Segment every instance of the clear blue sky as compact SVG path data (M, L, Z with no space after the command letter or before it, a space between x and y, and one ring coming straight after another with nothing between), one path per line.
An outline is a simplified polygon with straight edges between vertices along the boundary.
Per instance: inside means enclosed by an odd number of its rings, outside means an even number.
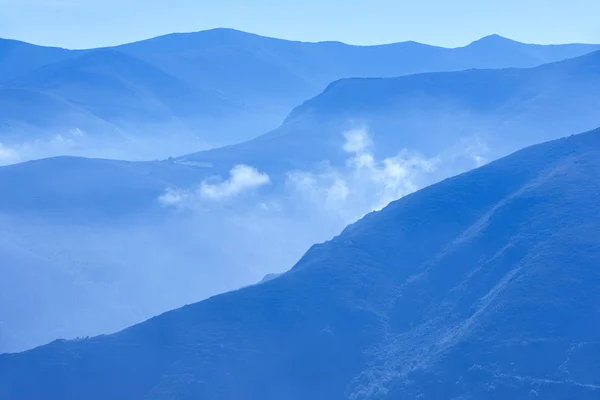
M220 27L228 27L274 37L307 41L338 40L354 44L371 44L410 40L445 46L460 46L493 32L516 40L534 43L600 42L600 0L392 0L0 0L0 37L18 39L39 44L78 48L119 44L174 32L188 32Z

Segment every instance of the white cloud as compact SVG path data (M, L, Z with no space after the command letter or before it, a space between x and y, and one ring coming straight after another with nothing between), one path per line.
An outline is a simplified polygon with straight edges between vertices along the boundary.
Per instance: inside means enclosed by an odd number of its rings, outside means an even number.
M330 212L334 212L341 216L348 222L361 217L366 213L382 208L390 202L415 191L422 186L426 176L438 168L439 160L435 158L427 158L417 153L403 150L393 157L377 160L372 151L374 145L370 135L364 128L344 132L345 141L342 147L349 157L344 168L329 168L324 172L317 173L302 171L295 171L287 174L286 183L303 198Z
M215 200L234 197L246 191L251 190L270 183L270 179L268 175L260 172L255 168L245 165L240 164L231 169L229 179L220 182L212 183L205 181L200 185L200 194L202 197Z
M203 200L221 200L233 198L245 192L253 190L270 183L270 179L268 175L250 166L240 164L230 169L228 180L223 180L219 177L213 177L203 181L197 188L189 189L184 189L168 188L157 200L162 206L179 208L186 207L193 208ZM273 202L263 202L262 209L271 208L275 208Z
M20 159L19 155L15 149L6 146L1 143L0 144L0 166L12 164L16 163L20 161Z
M345 138L345 142L342 149L348 153L354 153L356 154L364 152L370 148L373 144L373 143L369 134L364 128L356 129L345 132L343 134Z
M441 154L443 159L449 161L453 161L461 159L466 159L471 161L475 167L479 167L487 163L488 159L484 155L490 151L489 147L478 138L476 137L465 138L461 139L456 145L451 147Z
M159 201L162 205L175 208L194 209L203 212L220 212L253 214L257 218L278 218L293 226L299 223L314 223L311 229L335 232L369 212L381 209L391 202L447 176L462 172L481 163L485 147L470 140L461 141L455 146L433 157L428 157L405 148L392 157L377 159L374 152L375 145L368 131L362 128L342 133L345 140L340 146L348 155L343 165L333 166L328 162L322 162L312 170L288 171L285 175L285 184L254 198L255 202L250 202L243 198L234 203L219 201L239 197L243 193L270 183L270 176L248 165L238 165L231 170L227 179L214 177L204 181L194 188L182 190L171 189L164 192Z
M169 207L178 207L184 205L184 202L188 199L190 194L186 191L172 188L167 188L163 194L158 198L159 203L164 206Z
M478 167L479 167L485 164L488 161L483 157L478 155L474 155L473 158L477 166Z
M288 188L292 188L294 194L300 197L293 196L294 201L298 201L298 204L307 204L304 202L309 201L311 206L309 210L313 210L312 206L316 206L325 210L330 211L339 212L343 211L340 206L346 201L351 193L351 189L348 185L347 179L340 173L332 170L321 174L303 171L297 171L289 172L286 177L286 184Z
M313 171L288 171L285 175L285 185L272 191L270 195L257 198L256 203L238 202L237 205L265 213L304 215L318 215L347 223L352 222L369 212L381 209L391 202L438 180L481 164L485 161L482 155L488 148L473 139L460 141L456 145L433 157L427 157L416 152L403 149L393 157L377 159L373 152L375 145L368 131L363 128L343 132L344 142L341 146L348 156L344 165L334 167L324 161ZM220 203L215 201L235 198L241 194L271 183L270 176L248 165L241 164L232 168L227 179L214 177L204 181L196 188L183 190L169 189L158 200L164 206L180 208L209 207L211 203L216 205Z
M6 165L18 163L26 161L54 156L68 155L99 156L95 154L78 154L77 150L82 142L87 136L80 128L75 128L65 132L55 134L47 138L39 138L17 143L12 143L8 145L0 143L0 165Z
M346 181L336 176L333 183L329 188L327 194L327 202L329 203L334 202L345 201L348 197L350 190L347 185Z

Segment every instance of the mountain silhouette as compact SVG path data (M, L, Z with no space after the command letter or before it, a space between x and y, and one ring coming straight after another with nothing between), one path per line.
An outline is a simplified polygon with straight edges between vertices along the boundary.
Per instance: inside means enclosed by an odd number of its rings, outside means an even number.
M280 272L297 260L310 243L328 238L344 226L374 208L370 203L352 209L352 215L332 226L323 222L322 201L316 206L290 183L289 174L297 170L319 176L322 163L335 172L348 173L349 154L344 150L344 132L363 123L372 135L374 160L382 160L404 149L423 154L426 159L443 160L414 184L414 190L475 166L474 155L490 160L502 156L518 147L600 125L596 105L599 101L598 52L586 56L529 69L483 70L425 74L383 79L348 79L332 83L325 92L295 109L280 128L253 141L160 162L134 163L82 158L54 158L0 168L0 186L9 188L0 199L0 257L8 261L1 266L7 291L35 288L47 307L42 310L23 298L14 306L23 312L5 312L4 339L0 340L0 351L23 350L59 337L85 336L119 329L171 308L175 308L213 294L259 281L268 272ZM109 50L66 61L79 71L107 81L106 90L134 105L127 112L143 113L133 99L141 97L155 107L156 115L178 101L167 102L171 88L179 86L201 99L214 93L202 91L132 56ZM216 220L237 218L237 205L225 202L221 208L197 196L199 186L209 178L227 179L233 166L247 164L270 176L270 183L248 201L246 207L262 202L266 208L271 200L286 204L283 226L273 226L267 216L248 210L269 227L268 242L281 245L262 246L257 235ZM206 207L193 217L161 204L159 199L171 188L190 197L191 207ZM145 283L139 284L127 270L140 262L146 263ZM350 189L349 203L362 201L356 192L364 191L363 182ZM151 86L135 80L142 70L154 75ZM469 154L472 137L488 148ZM225 251L234 238L245 250ZM52 290L53 277L64 283L60 292ZM77 306L68 313L54 299ZM177 287L175 295L156 296L170 287ZM86 309L94 310L95 319L88 321ZM64 70L47 67L47 76ZM56 316L49 318L22 318L26 315ZM60 86L51 89L59 93L72 88ZM120 76L139 85L123 85ZM64 265L77 265L66 276ZM180 278L185 270L192 275L184 281ZM131 140L135 148L143 146L140 140ZM153 243L153 252L147 252L145 243ZM255 218L246 226L261 226ZM213 262L224 266L218 270L210 267ZM382 204L403 195L396 193ZM120 282L118 293L114 293L115 282ZM143 132L145 140L152 140L151 135ZM133 294L126 297L124 287ZM293 212L302 209L300 218Z
M583 56L532 68L427 73L391 78L362 78L344 79L331 83L324 92L294 109L280 127L258 138L236 145L191 154L177 159L182 162L202 162L226 170L234 163L245 163L273 173L299 168L305 169L324 160L339 165L346 161L347 154L343 149L345 131L364 127L372 134L375 145L374 152L378 158L390 157L403 148L432 157L456 147L466 147L460 140L478 141L487 147L485 158L494 159L526 146L567 135L571 132L586 131L600 125L600 117L595 106L600 100L600 52L594 52Z
M118 49L146 60L183 79L203 87L210 87L221 91L229 97L243 99L253 104L265 101L272 105L274 99L285 102L288 109L323 90L331 81L346 77L388 77L426 72L484 68L528 67L582 55L600 49L597 45L569 45L547 46L524 44L495 36L486 38L465 47L453 49L431 46L414 42L405 42L373 46L353 46L338 42L307 43L270 38L231 29L220 28L196 33L173 34L121 46Z
M194 33L169 35L107 49L70 50L37 46L15 41L0 40L0 139L5 146L16 148L41 140L46 146L39 146L39 154L25 154L21 158L27 159L58 155L76 155L134 159L164 158L191 151L237 143L257 136L278 126L292 108L321 92L331 81L353 77L390 77L425 72L462 70L472 68L528 67L581 55L597 49L597 45L569 45L545 46L524 44L501 38L485 38L468 46L450 49L409 42L375 46L352 46L337 42L305 43L269 38L229 29L215 29Z
M596 314L600 301L598 264L600 251L595 239L600 226L598 203L600 163L600 129L530 147L482 167L431 186L403 198L347 227L340 235L328 242L313 246L289 272L275 279L174 310L112 335L72 341L59 341L24 353L0 356L0 397L11 399L170 399L215 398L308 399L495 398L596 399L600 380L595 362L600 355Z
M63 219L76 219L83 218L82 221L107 217L116 218L134 213L154 213L161 208L156 204L156 200L167 187L187 187L200 181L206 175L202 170L176 164L163 162L131 162L116 160L92 159L76 157L57 157L0 167L0 181L4 187L11 187L11 195L0 198L0 209L2 213L13 215L28 214Z
M15 40L3 39L0 38L0 84L32 71L42 66L68 59L82 53L83 52L69 50L61 48L39 46Z
M206 147L208 142L218 143L220 131L215 128L215 123L232 115L244 115L243 107L228 100L218 93L194 87L141 60L114 50L98 50L42 67L29 74L14 79L0 87L1 120L13 129L12 142L18 142L23 132L36 132L36 139L49 140L59 132L68 132L69 128L76 128L94 143L110 142L117 148L119 141L139 139L151 141L155 138L165 141L191 143L196 147Z

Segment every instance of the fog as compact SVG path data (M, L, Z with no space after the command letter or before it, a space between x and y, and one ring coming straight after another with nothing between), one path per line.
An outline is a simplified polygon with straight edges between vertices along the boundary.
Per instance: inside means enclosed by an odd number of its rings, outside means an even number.
M390 202L443 178L480 165L485 161L486 147L475 138L464 138L442 153L427 156L404 148L392 157L378 159L373 155L377 145L367 127L357 127L342 133L346 162L339 167L324 161L311 170L283 171L284 183L275 183L268 173L250 165L238 164L225 176L211 176L188 188L168 187L154 200L158 211L115 218L67 221L28 213L3 215L0 221L0 257L5 261L2 266L0 325L0 352L24 350L57 339L109 333L177 307L260 281L266 274L283 272L292 267L312 244L325 241L336 235L346 226L369 212L380 209Z
M98 137L91 135L80 129L74 128L41 137L33 137L25 140L10 138L0 139L0 166L9 165L32 160L65 155L83 157L137 161L141 161L161 159L191 151L201 151L215 146L190 135L182 134L173 134L161 136L150 135L146 138L133 137Z
M173 117L169 120L153 122L134 120L125 120L110 124L105 121L101 123L93 123L84 118L80 121L53 126L49 121L47 126L39 126L0 124L0 166L44 158L60 156L74 156L133 161L163 160L171 157L234 144L246 141L278 127L286 115L280 110L260 110L246 111L220 118L210 118L199 120L187 120Z

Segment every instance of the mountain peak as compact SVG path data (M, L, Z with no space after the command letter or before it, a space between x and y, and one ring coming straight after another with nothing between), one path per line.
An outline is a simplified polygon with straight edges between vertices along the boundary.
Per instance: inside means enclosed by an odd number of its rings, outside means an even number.
M475 41L474 41L467 46L468 47L479 45L495 45L514 44L518 44L519 42L507 38L496 34L491 34Z

